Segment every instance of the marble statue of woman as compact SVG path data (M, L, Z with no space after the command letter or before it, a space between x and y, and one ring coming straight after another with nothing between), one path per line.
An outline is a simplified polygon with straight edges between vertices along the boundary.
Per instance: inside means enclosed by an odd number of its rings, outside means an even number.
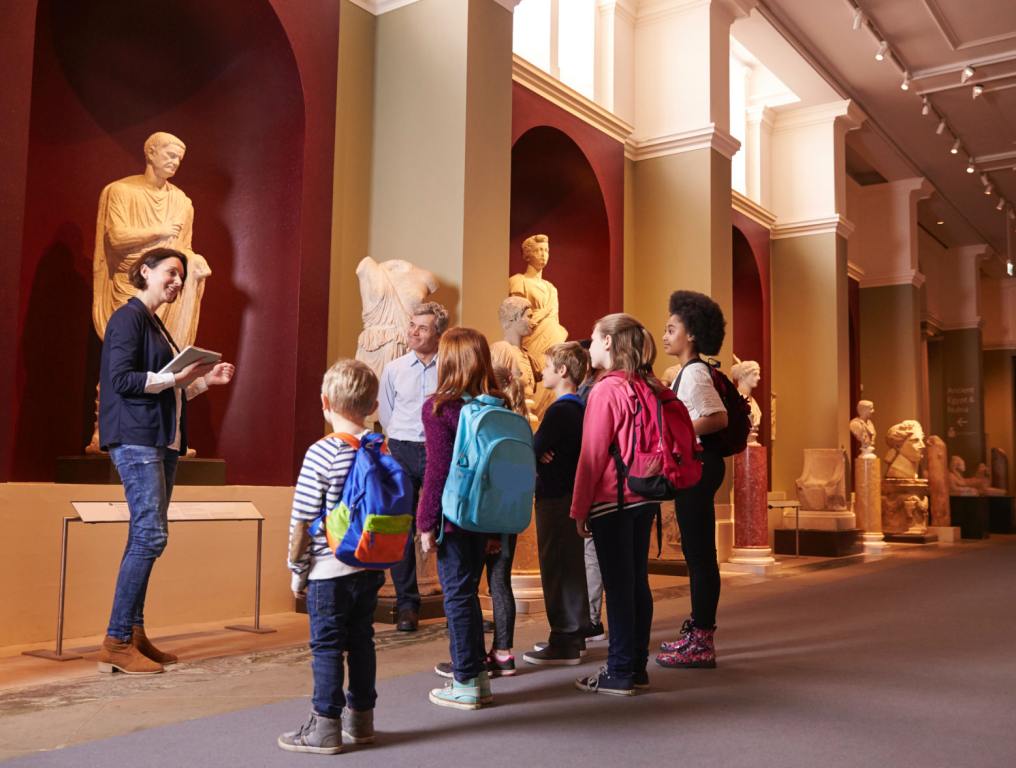
M183 141L169 133L157 132L148 137L144 145L146 165L143 173L113 181L102 190L99 198L93 266L93 324L100 339L104 337L107 322L113 313L137 293L128 278L129 270L143 253L155 247L168 247L181 251L187 258L187 278L177 302L164 304L157 312L180 350L195 342L206 278L212 274L207 261L191 249L194 214L192 202L182 190L169 181L182 163L186 148ZM97 425L86 452L99 453Z
M919 474L919 466L925 452L924 432L920 423L914 420L906 420L890 427L886 435L885 440L890 449L884 459L889 466L886 474L886 478L917 479Z
M876 430L871 417L874 413L874 406L871 400L860 400L857 404L857 416L849 422L850 432L860 445L859 456L874 456Z
M759 363L755 361L739 361L735 356L735 363L731 369L731 376L740 394L748 400L750 408L749 416L751 427L747 444L758 445L758 436L762 413L759 405L752 395L752 391L756 388L759 382L761 369Z
M528 300L514 295L503 300L499 308L499 321L503 330L504 338L490 345L492 363L495 368L501 367L505 369L522 384L529 413L530 419L535 422L536 418L532 411L535 405L534 398L541 373L523 346L526 338L533 332L532 308Z
M527 264L525 272L509 276L509 295L521 297L529 301L533 312L533 331L524 343L524 347L534 362L538 371L543 369L546 349L567 339L567 330L560 324L558 292L556 287L542 276L550 258L549 238L542 234L536 234L524 240L521 247L523 257ZM536 393L535 414L540 417L555 397L540 385Z
M438 288L438 281L432 273L399 258L378 263L370 257L364 257L356 268L362 303L363 330L359 334L355 358L369 365L378 377L387 363L405 354L408 349L408 329L413 310Z

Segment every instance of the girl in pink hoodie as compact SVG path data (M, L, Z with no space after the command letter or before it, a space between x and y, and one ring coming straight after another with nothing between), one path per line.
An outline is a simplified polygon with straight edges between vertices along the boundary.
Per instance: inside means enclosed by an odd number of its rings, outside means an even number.
M589 351L592 366L604 372L621 372L621 376L602 375L588 396L583 425L583 437L570 511L580 536L593 538L607 598L607 615L610 628L608 662L596 675L578 679L575 684L582 691L632 696L635 688L648 687L647 665L653 605L648 579L648 554L652 524L660 505L633 494L618 476L610 451L611 444L630 445L636 424L636 399L631 383L637 376L656 391L664 388L651 372L657 351L651 333L632 316L618 312L601 318L594 327ZM618 507L618 482L623 483L623 506Z

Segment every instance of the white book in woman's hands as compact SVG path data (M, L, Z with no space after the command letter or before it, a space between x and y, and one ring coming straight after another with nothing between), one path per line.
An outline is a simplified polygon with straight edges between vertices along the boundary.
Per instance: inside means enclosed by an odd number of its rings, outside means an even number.
M219 362L222 357L221 353L211 351L193 346L188 346L180 352L165 366L158 373L168 373L166 372L179 373L193 363L212 364Z

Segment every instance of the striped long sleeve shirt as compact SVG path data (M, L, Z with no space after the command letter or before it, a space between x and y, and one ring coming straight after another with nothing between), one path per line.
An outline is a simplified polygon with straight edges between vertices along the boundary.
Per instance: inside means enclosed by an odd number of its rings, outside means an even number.
M294 585L304 585L308 579L317 580L334 578L354 573L362 569L344 564L335 557L327 542L323 528L315 535L310 534L310 526L324 509L331 510L339 503L346 478L353 464L356 451L340 438L328 436L312 444L306 453L294 492L289 532L288 567L294 575Z

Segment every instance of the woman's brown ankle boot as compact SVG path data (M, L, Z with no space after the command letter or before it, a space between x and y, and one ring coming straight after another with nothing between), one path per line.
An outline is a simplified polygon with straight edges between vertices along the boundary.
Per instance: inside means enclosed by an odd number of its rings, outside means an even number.
M109 673L117 671L134 675L148 675L160 673L164 671L161 664L147 657L138 650L132 642L124 642L110 636L106 636L99 651L98 660L98 671Z
M160 664L164 665L176 663L179 659L176 655L162 651L155 647L147 637L143 627L139 625L133 626L132 645L146 657Z

